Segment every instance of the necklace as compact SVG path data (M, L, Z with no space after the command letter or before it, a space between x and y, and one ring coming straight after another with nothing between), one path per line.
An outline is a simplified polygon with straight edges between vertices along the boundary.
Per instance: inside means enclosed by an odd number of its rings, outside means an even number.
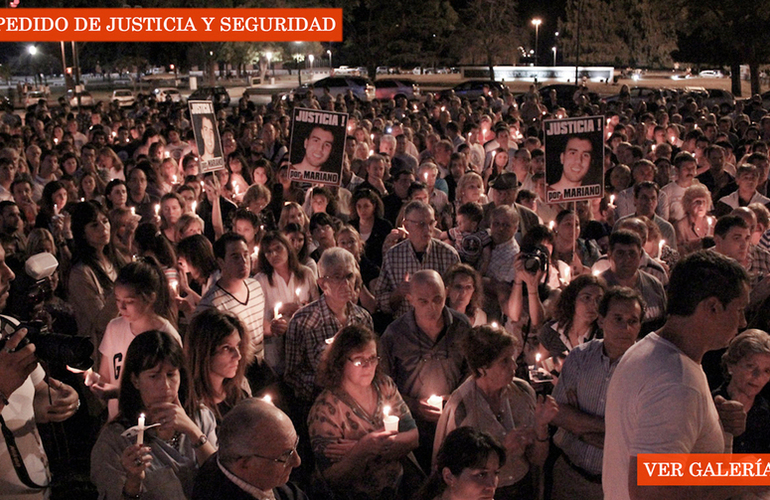
M164 442L170 446L178 450L178 446L181 438L181 433L178 431L176 431L173 436L169 439L168 440L164 440Z

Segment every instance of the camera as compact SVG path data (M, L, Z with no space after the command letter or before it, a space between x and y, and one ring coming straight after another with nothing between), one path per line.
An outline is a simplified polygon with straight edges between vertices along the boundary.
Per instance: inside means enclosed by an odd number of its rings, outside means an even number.
M66 335L49 332L44 324L40 321L20 322L14 318L0 314L0 349L4 348L9 338L22 328L27 328L27 334L18 345L16 350L20 349L31 343L35 345L35 353L38 358L50 364L55 364L67 366L81 370L89 369L93 364L91 357L94 347L91 341L86 338Z
M543 245L537 245L526 251L522 250L523 267L528 273L535 274L538 270L542 270L545 274L547 272L549 264L549 252Z
M20 287L16 302L12 310L18 312L22 322L10 316L0 315L0 349L4 348L9 338L22 328L27 328L27 334L17 347L18 350L30 343L34 344L36 349L35 354L39 359L52 365L65 366L83 370L90 368L94 362L91 358L94 348L93 343L87 338L52 332L49 327L49 323L32 319L41 317L43 303L54 295L52 278L58 266L56 258L51 253L39 253L29 258L25 263L25 273L17 281Z

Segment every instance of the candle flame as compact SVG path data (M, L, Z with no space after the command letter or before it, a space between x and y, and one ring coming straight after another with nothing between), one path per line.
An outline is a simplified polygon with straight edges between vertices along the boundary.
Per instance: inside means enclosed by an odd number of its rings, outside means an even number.
M391 407L387 405L383 407L383 415L385 416L389 416L391 411Z
M280 311L281 308L283 304L282 302L279 302L275 305L274 310L274 318L278 318L281 316Z
M268 403L272 404L272 398L269 394L265 394L262 398L262 400Z

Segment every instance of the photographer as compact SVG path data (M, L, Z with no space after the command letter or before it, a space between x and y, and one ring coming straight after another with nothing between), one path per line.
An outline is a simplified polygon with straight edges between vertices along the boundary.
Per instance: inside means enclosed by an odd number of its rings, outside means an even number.
M29 343L19 348L27 332L23 328L14 333L18 321L4 316L2 322L0 358L0 424L2 431L0 438L0 491L5 499L28 499L45 498L50 479L47 460L36 425L40 423L65 421L76 412L80 403L77 394L73 388L52 378L46 382L44 370L37 363L34 344ZM5 252L0 246L0 311L5 308L10 283L15 276L5 263ZM10 453L18 453L23 461L16 469Z

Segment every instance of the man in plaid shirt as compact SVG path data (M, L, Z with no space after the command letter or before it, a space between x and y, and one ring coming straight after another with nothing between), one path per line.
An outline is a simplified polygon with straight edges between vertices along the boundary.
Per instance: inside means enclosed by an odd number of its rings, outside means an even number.
M320 298L297 311L289 322L286 337L286 367L284 377L285 381L293 390L298 400L309 407L320 390L316 383L316 372L327 343L341 328L353 324L362 325L373 330L372 319L368 312L355 304L361 280L355 259L347 250L337 247L324 251L318 263L319 276L318 283L324 293Z
M408 233L408 239L397 244L385 254L379 280L376 285L375 292L379 308L384 312L393 314L394 318L398 318L409 310L409 305L405 298L409 288L409 277L421 270L431 269L443 275L448 268L460 261L459 256L454 248L432 237L434 227L436 222L433 209L428 205L420 201L412 201L405 207L403 224Z

